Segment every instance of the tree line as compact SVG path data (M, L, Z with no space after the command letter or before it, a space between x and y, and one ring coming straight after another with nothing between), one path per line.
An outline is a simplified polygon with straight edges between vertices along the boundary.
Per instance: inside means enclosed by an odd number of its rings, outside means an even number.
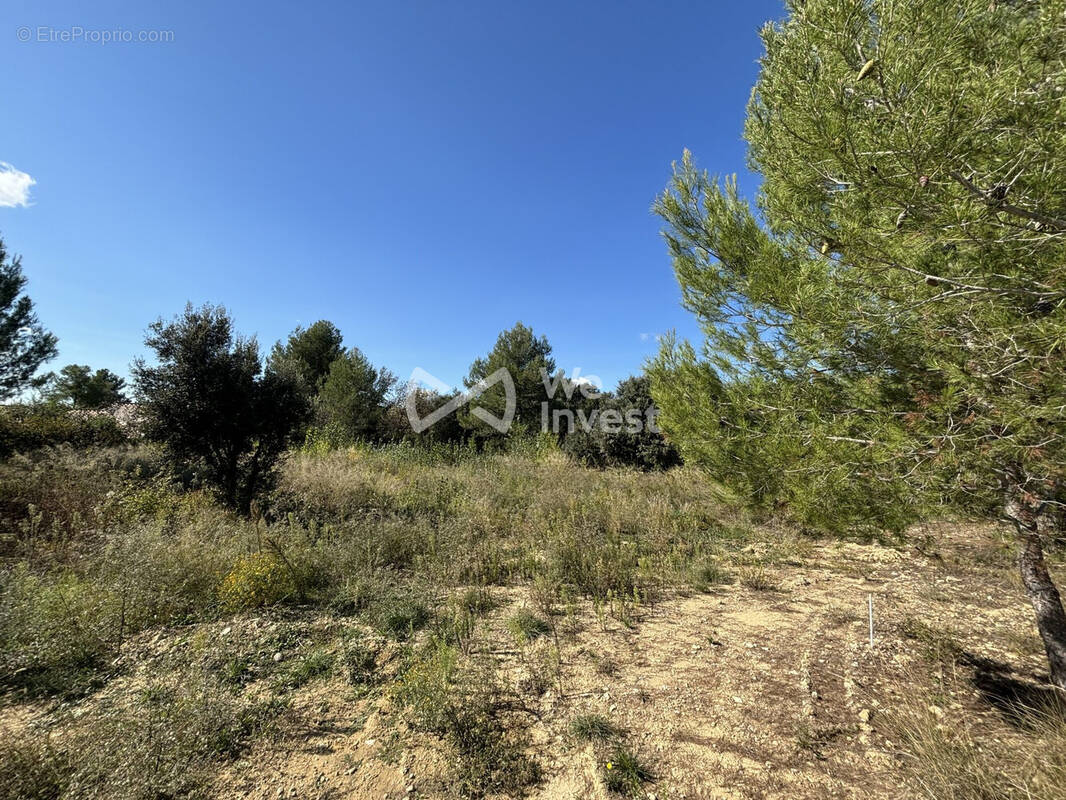
M245 512L269 487L278 457L290 447L304 443L328 447L396 442L469 447L480 451L500 449L513 440L539 435L544 402L553 408L579 401L560 392L548 397L544 376L560 381L548 340L520 322L502 333L486 356L475 359L464 382L469 389L500 368L507 368L515 387L516 409L513 426L505 434L490 427L465 406L422 432L414 432L408 417L408 404L424 417L460 393L440 394L428 388L402 385L390 370L373 365L357 347L346 347L339 327L325 319L295 330L262 358L257 339L239 334L229 313L220 305L188 306L176 318L151 323L145 342L154 360L136 359L131 366L132 386L110 371L71 363L56 373L35 375L42 364L56 355L56 338L41 326L25 293L20 261L0 250L0 278L7 279L8 303L0 292L0 374L7 374L3 400L33 389L40 392L44 410L90 412L79 425L63 424L64 418L54 414L34 418L36 435L13 437L17 443L30 447L62 440L85 444L109 444L122 437L106 415L91 415L135 401L136 431L146 439L160 444L177 473L192 473L198 482L215 490L224 503ZM564 450L588 465L662 469L681 463L677 452L657 431L611 431L561 431L556 438ZM576 394L585 411L601 411L636 404L642 409L652 406L647 380L638 376L622 382L617 393ZM506 399L498 385L477 398L477 404L501 415ZM0 425L0 447L8 452L18 445L4 446L5 431ZM4 330L18 331L4 340Z

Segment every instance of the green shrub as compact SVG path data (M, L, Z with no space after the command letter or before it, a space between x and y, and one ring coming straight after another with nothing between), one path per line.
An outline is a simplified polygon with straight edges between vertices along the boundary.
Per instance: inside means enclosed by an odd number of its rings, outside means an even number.
M219 590L219 598L225 608L232 610L239 610L272 605L293 596L296 590L290 568L277 556L271 553L256 553L239 557L230 571L223 580Z
M20 688L34 695L62 694L69 695L81 694L99 684L101 671L113 655L119 627L119 608L115 597L104 588L71 572L62 572L46 576L34 575L24 568L17 568L5 575L0 593L0 676L0 688Z
M80 411L46 404L36 405L16 405L0 407L0 457L6 457L14 453L26 453L46 447L65 445L78 449L93 447L112 447L126 443L131 436L114 415L106 411Z

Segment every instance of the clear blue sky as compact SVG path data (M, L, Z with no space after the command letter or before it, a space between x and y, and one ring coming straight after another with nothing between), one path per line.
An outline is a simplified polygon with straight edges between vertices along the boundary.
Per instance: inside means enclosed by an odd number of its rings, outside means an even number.
M61 339L57 367L75 361L125 374L151 320L179 312L187 301L222 303L266 348L297 325L329 318L374 361L406 377L416 365L457 384L473 358L488 351L500 330L520 320L550 337L559 366L599 375L609 384L639 369L664 330L693 335L650 206L685 146L712 172L738 174L749 197L756 179L745 171L744 108L756 75L761 23L783 16L780 2L553 2L386 0L371 3L65 2L7 0L0 25L0 68L6 112L0 143L0 159L34 179L28 207L0 207L0 232L12 252L21 254L41 320ZM89 31L172 31L170 43L88 42ZM67 34L78 27L83 41L37 41Z

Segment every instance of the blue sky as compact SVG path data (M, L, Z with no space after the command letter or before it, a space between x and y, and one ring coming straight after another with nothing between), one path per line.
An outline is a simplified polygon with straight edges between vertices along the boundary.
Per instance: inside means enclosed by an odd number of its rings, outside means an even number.
M6 111L0 159L31 178L28 207L0 207L0 232L11 251L22 256L40 318L60 338L60 355L51 367L77 361L125 374L151 320L179 312L187 301L222 303L266 348L297 325L329 318L374 361L405 377L418 365L452 384L517 319L548 335L560 367L598 375L608 384L637 371L655 349L654 335L673 329L695 336L696 326L679 304L679 292L650 206L685 146L712 172L740 174L741 188L751 197L756 179L746 172L742 124L761 49L757 29L783 14L780 2L549 2L389 0L370 3L258 3L251 6L212 2L8 2L0 25L0 67ZM172 42L85 41L104 32L167 31Z

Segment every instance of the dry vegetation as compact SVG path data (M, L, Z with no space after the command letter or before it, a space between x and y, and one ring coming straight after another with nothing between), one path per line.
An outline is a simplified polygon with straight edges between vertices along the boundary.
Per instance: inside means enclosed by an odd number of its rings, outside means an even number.
M991 527L947 523L916 531L904 543L822 540L736 511L704 476L688 468L655 474L578 468L548 448L495 456L391 448L291 454L274 497L250 519L235 517L198 492L179 492L163 478L151 451L45 452L0 466L0 511L6 531L0 605L0 797L603 797L712 798L803 797L1066 798L1066 709L1042 687L1043 656L1005 543ZM875 646L869 647L865 603L875 602Z

